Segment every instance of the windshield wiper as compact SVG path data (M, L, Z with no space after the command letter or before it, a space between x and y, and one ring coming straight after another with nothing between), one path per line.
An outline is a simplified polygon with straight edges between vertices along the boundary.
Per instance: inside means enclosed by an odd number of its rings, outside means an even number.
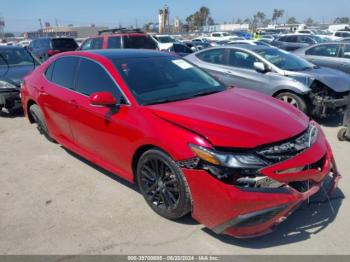
M196 97L204 96L216 93L221 92L220 90L216 90L214 91L200 92L193 95L187 98L188 99Z
M143 104L147 106L148 105L160 104L165 103L175 102L177 101L184 100L184 98L180 98L176 99L161 99L157 100L147 103Z

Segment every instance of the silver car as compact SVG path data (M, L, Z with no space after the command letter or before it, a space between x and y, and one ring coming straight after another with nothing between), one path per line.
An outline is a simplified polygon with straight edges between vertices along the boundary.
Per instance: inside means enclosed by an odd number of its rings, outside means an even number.
M340 42L331 42L327 43L319 44L304 48L298 49L293 53L319 66L328 67L335 69L340 70L346 73L350 74L350 43Z
M344 110L346 105L345 98L349 93L350 89L350 76L340 71L316 66L303 59L281 49L261 46L245 45L234 45L207 49L190 55L185 57L186 60L202 68L228 86L233 86L252 89L259 91L277 98L286 102L296 107L307 114L317 117L325 117L333 113Z

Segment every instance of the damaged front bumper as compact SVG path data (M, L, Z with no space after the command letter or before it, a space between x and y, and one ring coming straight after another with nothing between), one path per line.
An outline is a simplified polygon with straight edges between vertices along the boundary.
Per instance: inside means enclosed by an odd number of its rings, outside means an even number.
M282 185L278 187L261 186L257 188L243 188L225 183L214 177L204 170L182 168L190 188L193 204L192 216L198 221L217 233L230 235L239 238L256 237L271 232L275 226L284 221L300 204L319 191L328 177L332 180L331 185L328 190L328 194L331 195L337 186L338 182L341 177L338 173L332 152L323 134L320 134L315 143L309 149L298 155L290 159L260 170L261 175L268 177L272 181L276 181ZM290 172L296 167L310 167L301 171Z
M10 90L0 90L0 107L4 107L8 109L10 109L15 107L19 107L21 104L20 91L16 89L12 89Z

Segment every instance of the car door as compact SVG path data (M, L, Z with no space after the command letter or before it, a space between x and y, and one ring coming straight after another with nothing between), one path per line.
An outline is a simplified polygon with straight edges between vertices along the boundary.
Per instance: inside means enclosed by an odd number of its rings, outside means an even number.
M257 57L250 53L239 49L228 49L228 68L227 72L231 78L231 82L234 86L251 89L270 94L271 92L268 87L270 86L270 78L268 73L259 72L255 69L254 64L256 62L261 62Z
M75 140L76 146L86 154L93 157L96 161L101 162L103 166L116 167L123 166L123 151L130 143L126 135L136 131L126 123L129 118L129 111L131 107L125 102L126 100L123 96L118 86L104 67L96 62L86 58L81 58L76 75L76 81L74 101L75 106L74 113L71 119L71 125ZM90 104L89 96L93 93L103 91L112 93L117 100L121 105L113 108L100 106L94 106ZM125 170L128 166L125 162ZM137 128L136 124L133 128Z
M328 43L330 44L324 44L315 46L310 48L305 51L305 56L307 60L316 65L323 67L328 67L336 69L340 69L339 59L340 45L341 44L332 43Z
M39 102L42 107L49 126L50 131L55 138L64 144L74 142L73 136L69 121L74 108L71 102L74 97L73 87L74 85L74 77L78 59L75 57L64 57L58 59L49 66L46 70L44 84L38 87L40 93Z
M233 84L231 78L228 73L229 68L227 66L227 52L225 48L216 48L214 49L206 50L195 55L200 63L196 64L199 66L210 74L215 78L220 81L229 86Z
M346 44L348 43L344 44L343 44L341 49L339 61L338 60L339 70L340 70L346 73L350 74L350 44Z

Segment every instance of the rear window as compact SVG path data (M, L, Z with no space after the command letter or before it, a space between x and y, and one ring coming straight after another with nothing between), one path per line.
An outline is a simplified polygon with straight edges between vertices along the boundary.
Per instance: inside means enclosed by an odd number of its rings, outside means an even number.
M141 49L157 49L157 45L155 41L154 41L148 36L125 36L127 37L123 37L124 43L124 48Z
M68 38L66 39L52 39L52 48L55 49L62 50L60 49L69 50L75 50L78 46L74 39L70 39Z

